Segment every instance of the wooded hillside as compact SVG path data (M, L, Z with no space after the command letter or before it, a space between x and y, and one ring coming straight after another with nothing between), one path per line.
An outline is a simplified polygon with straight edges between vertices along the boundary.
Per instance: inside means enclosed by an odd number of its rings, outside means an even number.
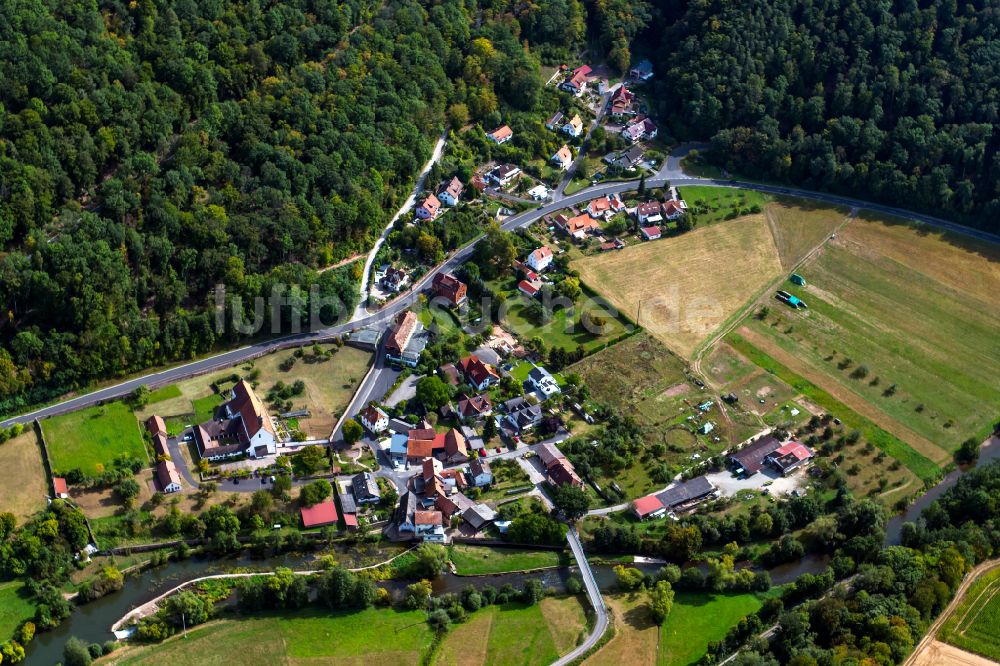
M992 3L945 0L773 0L753 2L701 0L662 3L661 21L645 34L656 41L657 87L661 113L679 138L713 139L712 161L730 170L876 200L955 219L994 232L1000 231L1000 156L1000 13Z

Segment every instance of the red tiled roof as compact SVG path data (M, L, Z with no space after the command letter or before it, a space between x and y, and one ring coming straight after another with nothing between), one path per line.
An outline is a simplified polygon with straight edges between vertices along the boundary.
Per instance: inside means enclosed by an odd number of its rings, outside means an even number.
M415 511L415 525L442 525L442 515L440 511Z
M470 397L466 396L458 402L458 410L462 415L467 417L481 414L492 409L492 404L488 395L484 394Z
M445 518L449 518L460 509L457 504L449 498L439 494L435 501L435 506L442 514Z
M56 495L67 494L68 492L68 486L65 478L59 477L53 477L53 484Z
M549 467L548 472L552 481L557 485L581 485L582 481L576 473L571 463L564 458L560 458Z
M794 441L790 441L780 447L771 454L776 457L784 456L790 454L794 455L798 461L809 459L812 455L810 450L803 444Z
M430 194L425 198L421 204L421 207L425 209L433 216L437 215L441 206L440 202L434 194Z
M412 335L418 321L417 316L413 311L407 311L397 317L393 331L388 340L386 346L391 351L400 353L404 350Z
M503 125L489 134L496 141L501 141L512 136L513 132L508 125Z
M458 200L463 190L463 184L457 177L453 177L449 184L444 190L454 198Z
M587 214L585 213L569 219L565 221L564 226L565 230L570 234L575 233L578 231L588 231L600 228L599 224Z
M301 507L300 512L304 527L307 528L332 524L338 522L338 513L332 499L314 505L310 507Z
M377 407L371 404L369 404L363 412L362 415L368 422L373 424L383 417L388 416Z
M348 528L355 528L358 526L358 522L356 514L350 513L345 513L343 517L345 524Z
M445 452L448 456L460 455L468 457L468 450L467 441L463 434L452 427L445 436L444 440L445 444L444 448Z
M523 280L518 284L519 290L531 296L535 295L539 292L539 288L527 280Z
M531 256L537 261L543 259L547 257L551 257L553 253L548 246L543 246L531 252Z
M229 402L229 412L240 414L245 430L245 436L251 439L262 429L276 437L274 427L264 406L253 390L249 383L241 379L233 388L234 397ZM249 445L249 440L244 442L244 445ZM241 433L241 442L243 434Z
M657 237L661 235L661 231L659 227L655 226L651 226L649 227L642 227L641 232L648 238Z
M633 504L637 514L641 517L644 517L656 511L663 509L664 507L663 503L654 495L650 495L636 499Z
M145 424L147 431L154 436L159 433L167 434L164 419L157 415L152 415L146 420Z
M433 279L432 286L435 295L444 297L456 305L466 296L467 286L452 274L448 273L437 273Z
M172 484L180 485L180 478L175 465L171 460L162 460L156 464L156 472L158 480L162 489L166 489L166 487Z
M676 213L684 213L685 211L681 205L679 201L673 200L669 200L662 205L664 213L668 215L672 215Z
M470 356L463 359L458 363L458 367L468 379L476 385L480 385L490 377L494 379L499 379L499 376L493 368L475 356Z

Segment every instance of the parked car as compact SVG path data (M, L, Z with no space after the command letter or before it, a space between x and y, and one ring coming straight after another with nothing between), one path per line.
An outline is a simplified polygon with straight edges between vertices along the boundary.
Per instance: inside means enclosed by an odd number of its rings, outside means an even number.
M485 448L481 448L477 451L480 457L485 457L487 456L487 452Z

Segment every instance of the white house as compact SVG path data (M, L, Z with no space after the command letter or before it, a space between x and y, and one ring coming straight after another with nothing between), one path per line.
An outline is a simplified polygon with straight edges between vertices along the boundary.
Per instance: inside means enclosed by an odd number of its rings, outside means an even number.
M573 154L568 145L565 144L550 158L550 162L561 170L566 170L572 165L573 159Z
M232 420L238 419L241 423L237 435L240 442L251 459L277 453L277 436L269 415L263 404L245 380L241 380L233 388L231 398L225 405L226 415Z
M360 413L359 418L362 425L370 432L377 435L385 431L388 427L389 418L387 414L374 404L370 404Z
M485 459L477 458L470 463L469 468L469 476L471 484L476 487L481 487L489 485L493 483L493 476L489 464Z
M438 197L446 206L455 206L459 201L464 188L463 184L457 177L453 177L447 186L439 192Z
M528 375L528 383L545 399L561 391L556 380L545 368L535 365Z
M503 164L497 166L488 173L487 178L500 187L505 187L521 175L521 171L517 166L509 164Z
M664 217L669 220L674 220L682 216L687 211L687 203L683 200L669 200L663 204L662 208Z
M178 472L174 463L169 460L161 460L156 467L157 478L161 488L164 493L169 493L178 492L182 489Z
M421 219L432 219L436 218L440 211L441 203L434 194L429 194L418 206L415 212L417 217Z
M549 195L549 191L544 184L540 184L529 190L527 194L534 200L539 201L543 200Z
M656 226L650 226L646 227L642 227L640 231L644 239L648 241L655 240L661 238L661 231L660 227Z
M546 246L542 246L529 254L526 261L527 265L537 272L542 272L550 265L553 259L553 254L550 248Z
M563 125L562 131L567 134L573 137L580 137L583 132L583 121L577 113L570 121Z
M442 515L440 511L421 511L419 510L414 512L414 531L415 535L422 538L424 542L433 542L440 543L444 542L445 538Z
M488 133L487 137L499 145L507 142L513 137L513 132L510 127L506 125L502 125L502 126Z
M659 201L653 201L643 203L636 206L636 218L639 223L647 226L661 223L663 221L662 212L662 206Z

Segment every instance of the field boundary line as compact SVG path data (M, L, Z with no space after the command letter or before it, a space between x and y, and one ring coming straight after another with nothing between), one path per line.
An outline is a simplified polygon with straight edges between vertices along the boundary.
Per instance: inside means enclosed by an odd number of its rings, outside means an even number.
M966 575L948 605L928 628L926 632L911 654L901 666L914 666L918 655L936 640L942 626L955 612L968 589L977 579L1000 566L1000 558L982 562ZM947 641L941 641L949 645ZM964 650L967 648L958 648Z

